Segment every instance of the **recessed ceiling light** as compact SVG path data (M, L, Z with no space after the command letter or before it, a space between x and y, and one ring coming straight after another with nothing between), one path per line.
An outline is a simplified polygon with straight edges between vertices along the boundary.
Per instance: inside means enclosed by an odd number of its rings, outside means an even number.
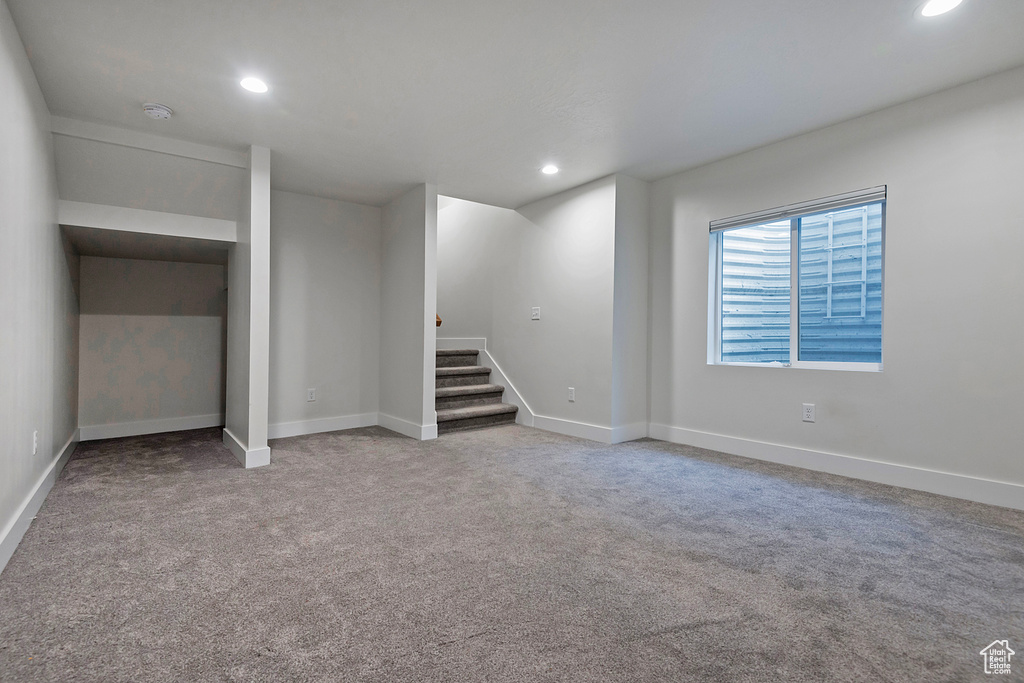
M155 103L147 103L143 105L143 110L146 115L156 120L166 120L170 118L173 112L170 108L164 105Z
M240 85L247 90L256 93L265 93L268 91L268 87L266 83L259 79L254 77L247 77L240 80Z
M542 173L549 175L558 173L559 170L558 167L552 164L548 164L541 169Z
M940 15L950 11L961 4L963 0L930 0L921 7L921 15L924 17L932 17Z

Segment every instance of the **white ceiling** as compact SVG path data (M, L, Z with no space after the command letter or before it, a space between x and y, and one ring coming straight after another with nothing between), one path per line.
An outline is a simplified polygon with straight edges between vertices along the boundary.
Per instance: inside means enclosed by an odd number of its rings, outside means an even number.
M255 143L272 149L272 186L278 189L380 205L417 183L433 182L443 194L512 208L616 171L652 179L1024 64L1024 0L967 0L956 11L931 21L915 17L916 0L440 0L7 0L52 113L238 150ZM270 82L271 93L259 97L239 89L238 79L253 72ZM169 105L176 113L169 122L151 121L140 109L149 100ZM557 176L542 176L538 168L551 161L564 169Z

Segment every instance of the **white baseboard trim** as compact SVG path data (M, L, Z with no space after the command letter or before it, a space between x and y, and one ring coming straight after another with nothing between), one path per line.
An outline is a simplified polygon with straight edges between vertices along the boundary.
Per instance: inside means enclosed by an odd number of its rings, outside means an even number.
M486 338L439 338L436 339L436 350L467 349L482 350L486 348Z
M415 423L383 413L377 413L378 417L377 424L387 429L412 438L420 440L429 440L437 438L437 427L436 423L427 425L419 425Z
M854 478L1010 508L1024 510L1024 486L1003 482L921 468L745 439L652 423L649 429L650 436L656 439L729 453L741 456Z
M491 382L505 387L504 401L518 407L516 418L516 423L528 426L535 426L536 415L494 358L486 348L481 348L479 357L481 364L491 369L492 373Z
M224 424L224 414L210 414L204 415L136 421L131 422L100 425L80 426L80 441L86 441L178 431L220 426Z
M611 439L610 443L616 444L648 437L648 423L644 422L640 422L611 428Z
M310 420L287 422L268 425L268 439L275 439L349 429L378 425L378 413L365 413L328 418L319 418Z
M243 467L247 469L269 465L271 456L271 450L269 446L256 449L247 449L235 435L228 429L224 427L222 439L224 444L232 453Z
M9 521L5 524L0 532L0 572L2 572L42 505L47 495L80 441L79 431L77 428L36 483L27 497Z
M540 415L535 415L533 427L565 435L577 437L608 444L612 443L613 429L596 425Z
M591 440L607 444L616 444L641 438L645 438L648 434L648 423L636 423L612 428L553 417L537 415L534 419L534 427L548 431Z

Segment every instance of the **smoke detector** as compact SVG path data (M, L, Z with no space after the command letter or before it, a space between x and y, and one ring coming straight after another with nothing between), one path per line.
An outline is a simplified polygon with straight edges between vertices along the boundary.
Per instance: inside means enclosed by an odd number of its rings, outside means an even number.
M171 116L173 112L170 108L164 105L155 103L147 103L143 105L143 112L151 118L157 120L168 120Z

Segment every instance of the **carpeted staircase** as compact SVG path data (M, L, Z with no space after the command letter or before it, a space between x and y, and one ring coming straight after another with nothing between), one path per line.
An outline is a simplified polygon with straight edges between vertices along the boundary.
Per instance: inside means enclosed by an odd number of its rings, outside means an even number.
M478 365L478 351L470 349L436 350L435 406L439 434L514 423L518 407L502 403L504 387L489 383L490 368Z

